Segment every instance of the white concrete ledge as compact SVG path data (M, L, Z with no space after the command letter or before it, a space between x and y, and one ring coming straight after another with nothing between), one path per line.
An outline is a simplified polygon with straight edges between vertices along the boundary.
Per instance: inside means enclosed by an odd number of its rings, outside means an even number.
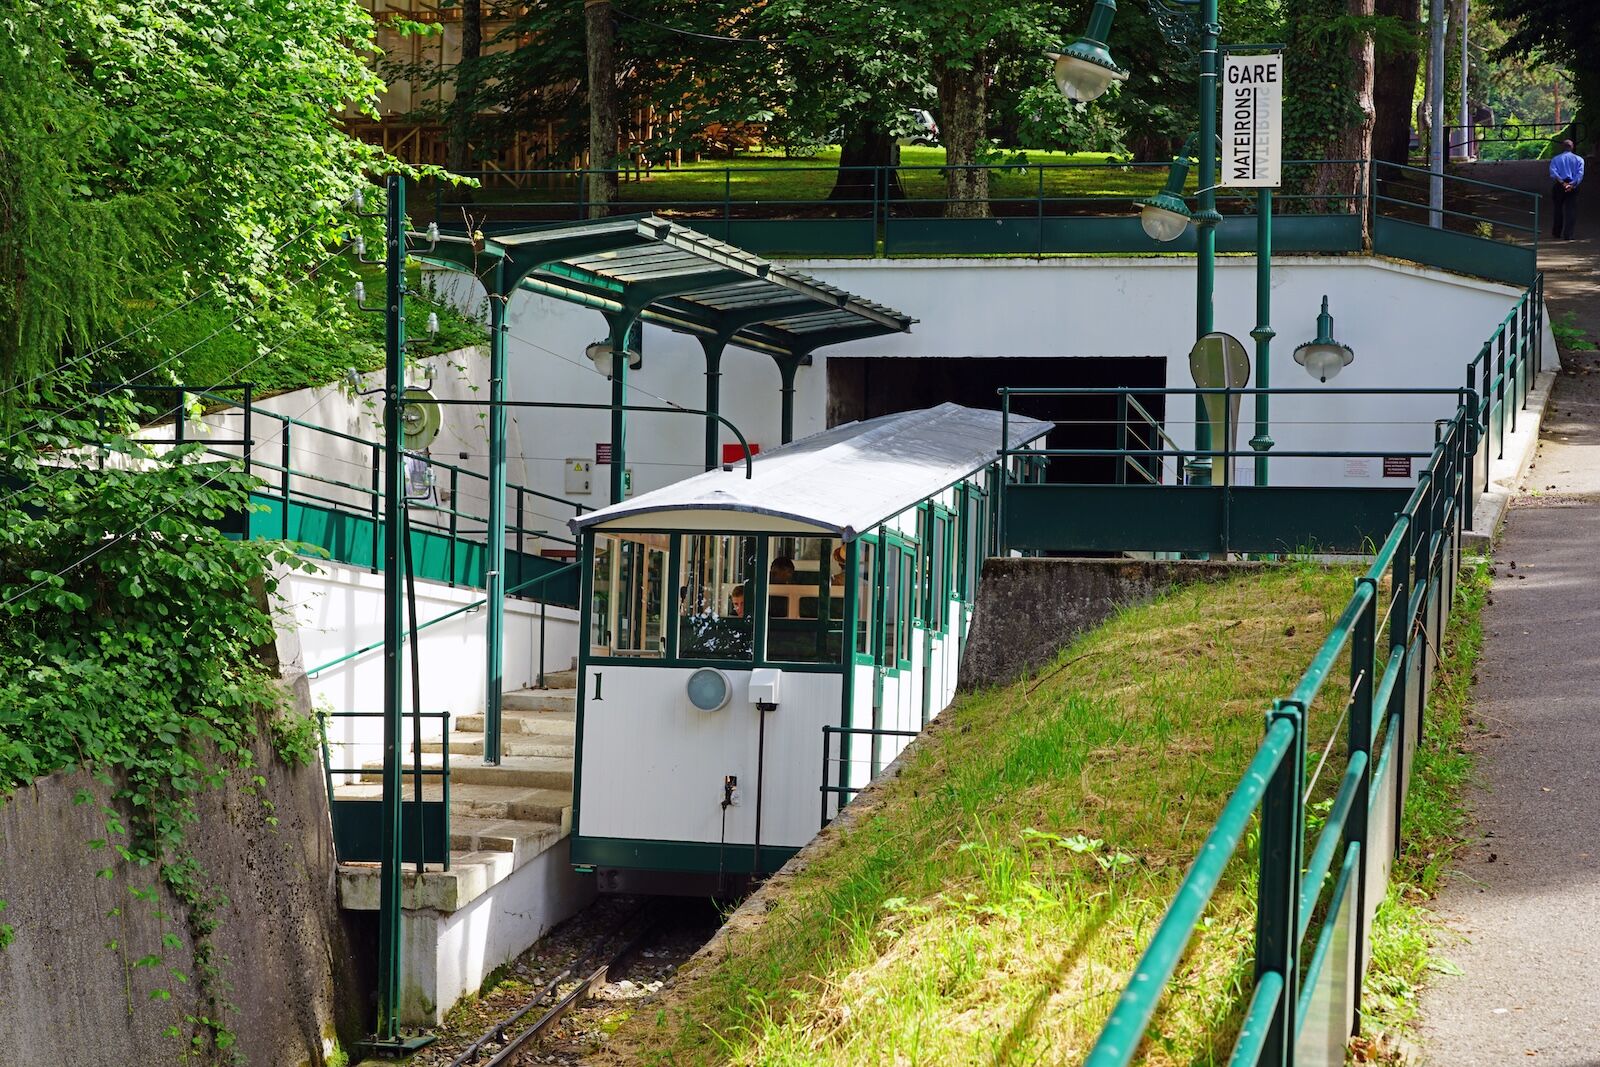
M1516 430L1506 432L1503 458L1498 458L1499 448L1492 448L1487 490L1478 497L1473 510L1473 529L1463 533L1463 547L1470 551L1487 551L1497 538L1510 502L1517 494L1537 450L1544 416L1559 370L1549 370L1539 374L1528 394L1525 407L1518 410Z

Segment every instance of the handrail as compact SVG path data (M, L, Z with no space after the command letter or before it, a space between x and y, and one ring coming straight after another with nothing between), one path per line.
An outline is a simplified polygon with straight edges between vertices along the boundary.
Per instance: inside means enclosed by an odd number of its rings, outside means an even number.
M505 591L505 595L511 596L550 580L578 570L581 564L571 563L517 585ZM386 642L379 640L322 665L305 671L307 678L314 678L324 671L382 647ZM488 598L481 598L418 625L415 630L419 633L435 625L485 606ZM400 636L402 640L411 635L412 631L407 629Z

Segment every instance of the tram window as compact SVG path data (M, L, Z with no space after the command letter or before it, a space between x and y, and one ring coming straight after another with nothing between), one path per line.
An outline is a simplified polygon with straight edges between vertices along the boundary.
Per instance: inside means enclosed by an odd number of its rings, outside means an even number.
M750 660L753 653L753 612L757 609L755 582L756 538L722 535L684 536L683 540L679 608L679 656L688 659Z
M591 636L592 652L601 655L656 657L664 655L665 578L668 536L643 534L622 536L599 535L596 540Z
M858 541L857 546L857 629L855 647L857 653L867 656L873 656L875 651L873 644L875 604L874 555L876 546L872 542Z
M842 543L833 538L771 537L768 544L768 612L766 660L774 662L809 663L837 663L842 658L844 591L842 563L838 562Z
M886 665L893 666L900 657L903 611L905 564L905 554L900 546L891 544L887 549L886 562L886 584L884 600L883 646Z
M945 629L948 599L948 576L947 572L949 525L948 518L941 514L936 514L933 521L933 534L930 555L932 576L929 583L932 593L931 605L928 616L928 628L939 632Z
M902 555L902 575L901 594L903 598L901 619L902 623L899 634L899 646L896 654L901 661L909 661L911 657L911 640L913 629L911 622L911 606L915 596L915 570L916 556L914 551L908 549Z

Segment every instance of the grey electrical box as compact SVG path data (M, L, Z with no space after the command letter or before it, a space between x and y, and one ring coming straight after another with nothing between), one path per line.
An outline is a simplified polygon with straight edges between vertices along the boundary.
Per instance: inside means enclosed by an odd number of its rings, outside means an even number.
M578 458L569 458L564 461L565 467L564 490L569 495L591 495L592 460Z

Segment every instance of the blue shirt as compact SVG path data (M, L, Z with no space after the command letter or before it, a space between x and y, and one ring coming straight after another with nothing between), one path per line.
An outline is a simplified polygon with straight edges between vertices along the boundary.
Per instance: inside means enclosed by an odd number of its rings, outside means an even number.
M1572 152L1564 152L1551 159L1549 171L1551 179L1558 182L1568 182L1575 186L1583 181L1585 166L1582 157Z

